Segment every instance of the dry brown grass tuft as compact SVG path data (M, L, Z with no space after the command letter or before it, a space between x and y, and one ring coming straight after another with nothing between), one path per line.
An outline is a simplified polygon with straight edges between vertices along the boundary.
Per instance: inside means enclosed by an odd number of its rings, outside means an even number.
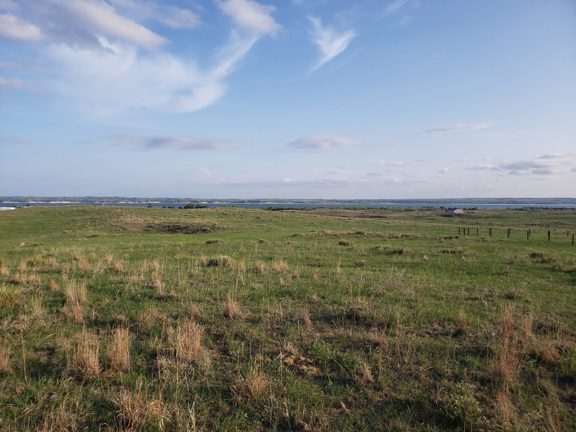
M516 411L514 405L511 400L509 392L506 390L501 390L498 394L496 398L496 408L501 421L504 427L504 430L508 430L509 427L515 422L516 416Z
M149 286L154 290L156 297L161 298L165 297L166 296L166 292L164 283L159 277L155 277L150 281Z
M32 298L30 305L30 311L31 315L37 319L38 318L43 316L45 312L43 305L43 300L41 295L37 295Z
M49 257L46 263L47 268L53 271L59 270L58 269L59 265L57 260L56 257L52 256L50 257Z
M53 292L56 292L60 290L60 287L58 283L55 279L51 279L48 286L49 290Z
M91 270L91 266L87 258L83 256L82 256L77 259L76 263L76 267L80 272L84 272L85 273Z
M130 370L130 334L128 328L116 328L111 337L108 353L108 362L111 368L116 371L126 371Z
M262 275L266 273L266 265L263 261L259 260L257 260L253 265L252 270L254 273Z
M361 365L360 370L358 374L358 378L361 383L365 385L369 385L373 383L374 382L374 378L369 365L367 361L363 361Z
M16 308L20 305L21 301L21 295L20 297L21 290L13 288L8 287L0 284L0 307L2 308L11 309Z
M73 343L72 353L68 357L68 372L75 377L83 379L99 375L100 371L100 363L99 359L100 347L100 343L97 336L84 331L76 337Z
M63 310L64 314L72 318L75 323L83 323L84 321L83 305L87 300L87 294L85 284L83 281L71 281L65 286L66 305Z
M283 352L284 352L292 356L296 356L299 354L299 350L298 349L292 342L288 341L284 343L283 348Z
M170 336L170 342L177 360L185 362L190 362L195 360L199 357L203 350L202 343L203 330L194 320L190 319L178 324L174 332Z
M496 348L496 355L494 361L494 371L500 382L502 389L507 390L515 386L517 382L520 367L519 350L519 339L515 327L515 319L514 314L511 308L506 306L503 310L500 322L500 327L499 342Z
M28 270L28 262L25 260L21 260L23 261L20 261L17 267L18 272L21 273L26 273Z
M532 312L528 312L522 317L521 324L523 332L525 337L530 338L534 335L533 331L534 327L534 316Z
M234 297L229 294L226 299L224 303L224 316L229 319L234 319L240 316L241 312L241 311L240 307L238 303L234 298Z
M138 381L136 388L132 391L122 389L118 395L113 401L117 407L116 418L120 430L129 431L137 431L144 430L146 426L155 424L159 430L164 430L164 424L168 418L168 410L166 405L161 398L157 398L149 399L147 394L142 388L142 381Z
M149 307L140 311L138 315L138 325L142 330L147 332L151 330L156 324L163 322L165 318L163 314L156 308Z
M303 308L301 311L300 315L300 319L304 327L309 331L313 329L313 325L310 314L309 310L307 308Z
M246 263L247 262L243 259L242 259L238 261L237 265L237 269L240 274L244 274L245 273L247 268Z
M87 293L84 281L70 281L65 288L65 293L66 299L69 304L84 304L87 300Z
M202 255L198 257L196 261L196 266L197 268L201 267L205 267L207 264L207 258L204 256Z
M465 312L461 309L458 314L458 316L456 322L456 328L453 334L453 336L460 336L465 335L468 330L469 327L468 318Z
M125 268L124 262L121 260L115 260L112 262L111 269L111 270L115 272L120 273L124 272Z
M534 350L538 358L542 361L549 364L556 364L560 361L560 356L556 345L553 341L547 340L541 340L535 344Z
M0 266L0 277L4 278L8 278L10 275L10 269L5 264L1 263Z
M288 271L289 267L288 263L284 260L274 260L272 263L272 268L275 272L280 273L284 273Z
M12 371L11 362L11 352L10 348L5 341L0 346L0 374L8 374Z
M41 423L36 430L39 432L58 432L63 431L76 432L81 430L79 423L79 405L80 401L78 399L68 401L67 396L64 396L63 400L47 412L45 412Z
M240 398L253 400L259 402L263 400L269 387L269 380L266 374L263 373L260 368L256 366L252 366L249 370L246 376L240 376L233 387L233 389Z
M187 307L187 316L191 319L196 320L200 319L202 315L202 311L200 307L197 304L193 303L189 303Z

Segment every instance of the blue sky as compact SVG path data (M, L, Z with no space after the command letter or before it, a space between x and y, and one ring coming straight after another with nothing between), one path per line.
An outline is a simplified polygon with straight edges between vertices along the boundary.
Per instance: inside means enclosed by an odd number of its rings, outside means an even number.
M576 196L576 3L572 0L527 1L523 0L295 0L273 1L235 0L0 0L0 195L88 196L95 195L236 198L387 198Z

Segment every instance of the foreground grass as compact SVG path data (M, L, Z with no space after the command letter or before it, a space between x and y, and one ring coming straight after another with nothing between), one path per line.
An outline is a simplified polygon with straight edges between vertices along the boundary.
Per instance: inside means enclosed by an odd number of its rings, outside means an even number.
M576 430L576 251L566 234L576 228L576 213L565 211L478 212L463 219L444 219L431 211L337 210L277 212L233 209L174 210L109 208L32 208L0 213L0 430L66 430L286 430L305 431L357 430L426 431L449 430ZM471 226L471 235L457 236L458 226ZM524 235L527 228L534 230L529 242ZM547 228L552 227L552 241L547 241ZM506 228L514 233L507 240Z

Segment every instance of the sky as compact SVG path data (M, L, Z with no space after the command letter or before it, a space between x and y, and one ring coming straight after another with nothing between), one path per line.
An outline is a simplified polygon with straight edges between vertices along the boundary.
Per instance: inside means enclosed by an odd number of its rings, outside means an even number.
M280 0L0 0L0 196L108 196L218 198L324 198L576 197L576 0Z

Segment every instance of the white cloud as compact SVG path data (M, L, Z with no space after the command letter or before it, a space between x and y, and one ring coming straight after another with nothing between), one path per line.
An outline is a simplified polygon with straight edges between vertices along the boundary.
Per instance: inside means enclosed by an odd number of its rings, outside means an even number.
M106 141L113 145L123 145L132 147L143 150L178 150L189 151L212 150L222 150L228 147L229 143L223 140L201 139L189 136L167 136L149 137L133 135L117 135L106 138Z
M39 40L43 38L43 34L40 28L32 24L22 20L12 15L6 14L0 14L0 36L18 40L35 41Z
M224 45L213 47L211 54L200 62L167 51L164 47L169 41L146 26L141 22L154 21L173 28L190 28L199 24L200 19L193 11L158 1L142 0L44 0L43 2L25 1L19 7L30 23L11 15L0 15L0 35L27 41L42 39L42 44L37 45L38 63L42 65L42 71L25 72L21 67L18 75L8 78L0 77L0 90L34 90L23 81L23 76L46 94L72 102L71 108L95 116L112 116L136 110L155 110L171 112L193 112L214 104L227 92L226 80L261 37L274 32L280 27L271 15L274 8L249 0L217 0L222 12L232 18L234 23L228 40ZM0 4L9 5L8 0L0 0Z
M212 178L214 174L213 173L210 169L204 168L202 168L197 171L198 176L205 178Z
M569 172L576 162L576 153L566 153L562 154L552 154L544 155L528 160L524 160L491 164L486 164L478 166L473 166L469 169L484 171L500 172L500 174L518 176L532 176L547 177L564 174Z
M352 145L356 143L356 141L352 139L343 137L318 137L307 137L298 139L287 144L288 146L296 149L307 150L333 150L345 146Z
M132 48L121 45L109 44L110 49L106 51L96 51L88 49L77 49L65 46L52 46L48 51L48 55L60 70L58 83L50 83L52 90L62 97L77 101L79 107L87 108L90 113L108 116L131 110L153 109L171 112L193 112L211 105L222 97L226 89L224 80L233 70L235 65L246 55L254 41L233 38L226 47L222 49L215 64L207 70L200 70L193 61L185 61L172 55L161 53L143 54Z
M280 27L279 25L270 14L276 9L272 6L264 5L252 0L220 0L217 3L221 10L227 15L239 26L252 34L257 36L275 33Z
M263 34L279 28L269 14L273 9L248 0L221 3L223 8L230 7L230 13L237 14L237 25L243 28L250 27L254 31L246 32L232 29L227 44L213 48L211 57L200 66L195 60L166 52L162 47L168 40L134 20L153 20L177 28L194 26L200 21L192 11L158 2L127 0L45 0L45 2L23 2L22 7L40 28L9 15L0 15L0 36L31 40L43 37L43 44L38 46L38 56L44 70L35 74L34 85L48 93L72 102L72 108L98 116L111 116L134 110L158 110L172 112L193 112L213 104L225 94L227 78ZM14 79L1 78L0 88L26 90L32 89L15 75Z
M385 161L379 161L378 164L379 165L383 167L399 168L404 166L404 162L402 161L391 161L393 162Z
M420 6L420 2L413 0L393 0L385 6L384 11L384 15L395 15L401 13L405 10L411 8L415 8Z
M125 11L130 14L134 15L137 19L152 20L169 27L179 29L193 28L200 24L200 17L192 10L170 5L148 1L124 0L110 0L111 4L120 10Z
M71 14L73 19L77 20L81 26L85 26L94 32L109 37L132 43L144 48L154 48L159 46L166 42L164 38L141 25L118 14L112 6L105 2L94 0L69 0L65 2L56 2L64 9Z
M16 80L3 77L0 76L0 91L9 90L22 90L27 88L27 84L20 80Z
M465 123L455 124L437 127L432 128L419 132L422 134L427 134L442 133L459 131L484 129L490 127L492 123L484 122L479 123Z
M343 53L348 47L355 36L355 32L351 30L342 32L338 32L331 28L323 26L321 19L316 17L308 17L308 18L312 25L311 35L314 43L320 51L320 56L316 64L314 65L313 70L316 70Z

